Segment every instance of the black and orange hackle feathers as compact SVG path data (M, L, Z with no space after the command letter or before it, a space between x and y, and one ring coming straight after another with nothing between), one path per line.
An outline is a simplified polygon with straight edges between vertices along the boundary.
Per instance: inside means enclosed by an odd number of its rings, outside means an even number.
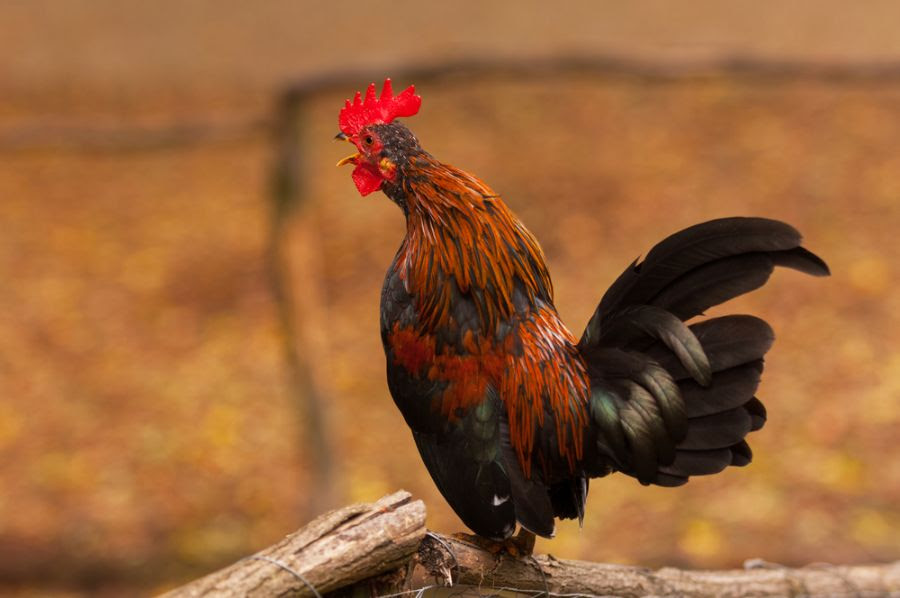
M777 265L820 276L829 274L824 262L801 246L798 232L782 222L758 218L728 218L700 224L670 236L622 273L604 296L579 342L562 323L553 304L552 283L538 242L492 189L471 175L434 159L395 117L414 113L419 107L410 87L396 107L380 108L372 85L364 101L349 102L341 117L342 132L360 152L340 163L354 163L354 181L362 195L381 188L406 214L407 232L384 281L381 305L381 326L390 392L410 428L424 462L441 492L463 521L478 534L493 539L509 538L518 524L539 535L553 536L556 518L583 518L589 479L620 471L646 484L677 486L696 476L750 463L752 455L744 437L763 426L767 413L755 394L773 334L766 322L751 316L727 316L686 324L707 309L763 285ZM389 86L382 97L388 107L395 101Z
M533 236L519 222L495 192L473 176L421 154L416 160L415 172L406 171L401 185L407 208L407 234L395 261L397 274L416 304L416 324L392 330L389 340L401 365L430 366L423 372L430 380L447 384L437 400L442 414L451 419L482 401L489 386L505 397L508 413L510 441L527 476L530 471L535 427L544 425L545 398L558 428L559 453L573 470L582 452L582 430L586 423L589 388L585 365L575 347L576 341L561 322L552 304L552 286L541 249ZM451 343L443 342L432 331L457 331L458 338ZM466 308L475 310L460 317L460 299L467 295Z

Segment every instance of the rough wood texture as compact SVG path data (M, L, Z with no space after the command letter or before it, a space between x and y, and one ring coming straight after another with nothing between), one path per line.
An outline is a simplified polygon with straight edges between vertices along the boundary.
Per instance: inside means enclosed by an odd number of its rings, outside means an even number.
M842 566L814 565L801 568L788 568L761 562L748 562L745 570L695 571L664 568L658 570L557 559L547 554L523 559L495 555L458 539L430 533L422 542L418 555L421 566L443 586L452 577L453 584L477 586L482 590L486 588L516 590L532 594L543 591L550 595L639 597L648 596L673 597L773 597L796 596L863 597L900 596L900 562L881 565Z
M409 493L401 490L374 503L352 505L323 515L277 544L218 571L165 594L167 598L215 596L315 596L406 565L425 535L425 509L422 501L413 501Z
M453 596L477 595L504 590L552 596L686 597L715 596L730 598L742 597L809 596L851 597L900 596L900 563L848 566L813 565L802 568L788 568L759 561L749 562L744 570L695 571L666 568L658 570L557 559L549 555L521 558L495 554L458 538L426 532L424 504L413 500L408 492L400 491L371 504L353 505L325 514L275 545L219 571L167 593L166 598L210 596L316 596L344 588L340 595L375 595L399 591L409 568L416 564L418 583L405 593L415 596L417 587L454 584Z

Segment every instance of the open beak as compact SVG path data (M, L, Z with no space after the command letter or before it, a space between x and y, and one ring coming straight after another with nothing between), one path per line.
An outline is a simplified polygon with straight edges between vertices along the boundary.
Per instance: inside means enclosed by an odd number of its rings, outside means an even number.
M335 166L342 166L348 164L355 164L357 159L361 156L358 152L341 159ZM352 143L351 139L347 135L340 131L334 138L336 140L346 141Z
M335 166L342 166L348 164L356 164L356 160L361 157L359 153L355 153L344 158L339 161Z

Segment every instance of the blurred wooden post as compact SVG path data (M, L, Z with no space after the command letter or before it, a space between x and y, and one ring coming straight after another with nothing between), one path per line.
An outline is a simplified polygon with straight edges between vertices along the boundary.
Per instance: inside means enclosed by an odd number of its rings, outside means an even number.
M302 180L302 149L303 145L302 116L306 95L288 92L281 94L272 128L274 153L269 193L271 205L269 243L266 255L271 289L276 306L290 395L296 406L301 429L303 433L304 459L312 471L308 487L314 489L306 494L307 513L318 513L334 506L336 499L336 487L326 414L320 390L315 383L308 357L298 349L302 342L304 321L298 321L296 315L298 311L291 285L291 272L285 250L288 239L290 216L297 212L305 195ZM308 290L318 283L311 275L306 282Z

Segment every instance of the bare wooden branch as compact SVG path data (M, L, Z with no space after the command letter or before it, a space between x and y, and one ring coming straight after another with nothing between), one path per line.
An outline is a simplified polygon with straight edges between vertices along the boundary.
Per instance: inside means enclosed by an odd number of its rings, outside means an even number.
M341 596L416 595L421 588L453 584L453 596L520 593L532 596L704 597L715 596L728 598L797 596L862 597L900 596L900 562L877 565L812 565L801 568L790 568L759 561L748 561L742 570L705 571L670 568L652 569L557 559L549 555L516 558L503 553L493 553L462 539L425 531L425 509L422 501L413 501L409 493L400 491L371 504L353 505L325 514L275 545L219 571L169 592L164 598L215 596L316 596L342 589ZM408 578L404 573L416 569Z
M654 570L644 568L557 559L547 554L522 559L493 554L459 539L430 533L423 541L418 552L418 561L437 583L445 583L451 573L454 584L532 593L543 592L549 595L638 597L643 596L680 597L743 597L824 596L835 597L900 596L900 562L878 565L836 566L832 565L813 565L801 568L791 568L759 562L749 562L743 570L704 571L669 568Z
M323 515L277 544L218 571L165 594L166 598L180 598L209 596L317 596L370 577L406 566L425 534L425 509L422 501L414 501L409 493L401 491L373 503L348 506Z

